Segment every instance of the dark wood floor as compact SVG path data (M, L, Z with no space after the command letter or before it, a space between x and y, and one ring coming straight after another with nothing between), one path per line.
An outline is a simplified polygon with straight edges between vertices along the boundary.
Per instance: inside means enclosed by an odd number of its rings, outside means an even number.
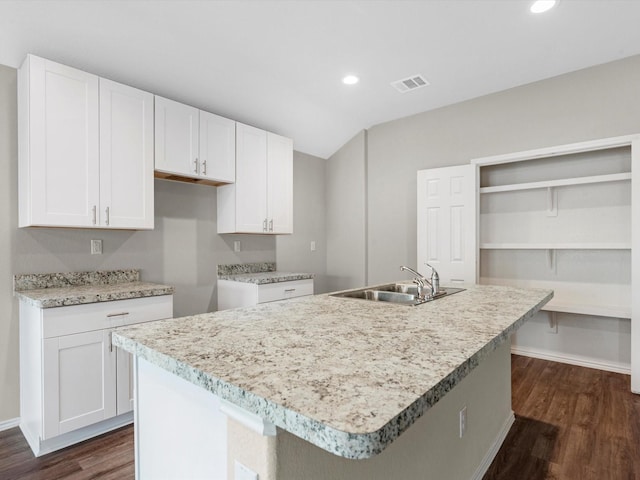
M628 376L518 356L512 356L513 408L516 413L516 421L498 454L483 480L640 480L640 396L631 394ZM48 455L38 458L34 457L18 428L0 432L0 480L26 479L31 480L63 480L109 479L128 480L134 478L133 427L130 426Z
M496 458L483 480L527 479L532 480L636 480L640 479L640 396L630 393L630 376L623 375L512 355L512 399L516 420Z
M131 425L64 449L36 458L31 451L20 430L15 428L0 433L0 480L82 480L93 479L134 480L133 426Z

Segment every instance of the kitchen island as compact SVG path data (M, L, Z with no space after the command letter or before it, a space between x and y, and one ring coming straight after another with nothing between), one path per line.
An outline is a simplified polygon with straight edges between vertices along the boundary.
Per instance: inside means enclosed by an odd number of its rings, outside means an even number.
M136 357L136 467L138 478L236 478L238 462L259 474L261 480L277 479L474 478L485 470L511 425L509 336L554 296L552 291L469 285L465 291L416 307L411 307L322 295L124 328L113 335L113 343ZM466 406L464 430L459 423Z

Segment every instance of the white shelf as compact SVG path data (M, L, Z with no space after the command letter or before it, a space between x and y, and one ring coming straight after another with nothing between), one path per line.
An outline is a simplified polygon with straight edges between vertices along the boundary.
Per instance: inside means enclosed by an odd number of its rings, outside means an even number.
M605 243L517 243L493 243L480 243L480 249L489 250L576 250L627 250L631 249L631 242Z
M602 183L613 182L631 180L631 172L622 173L572 178L535 182L486 187L481 187L479 190L480 194L496 193L514 191L537 189L555 187Z
M546 311L631 319L631 287L627 284L604 284L569 282L510 279L482 277L479 283L487 285L497 285L527 288L541 288L554 290L554 298L542 308Z

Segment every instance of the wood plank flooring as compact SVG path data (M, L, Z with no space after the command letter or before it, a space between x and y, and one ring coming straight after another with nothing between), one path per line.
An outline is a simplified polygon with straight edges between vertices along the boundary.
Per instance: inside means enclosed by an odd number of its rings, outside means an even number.
M538 480L640 480L640 396L630 393L630 376L513 355L512 360L512 404L517 419L483 480L508 480L515 479Z
M92 479L115 480L133 480L135 476L134 471L134 453L133 424L73 446L36 458L31 451L19 428L11 429L0 433L0 480L85 480Z
M483 480L640 480L640 396L631 394L628 376L512 355L512 384L513 408L516 413L516 420L503 445ZM57 452L38 458L34 457L18 428L0 432L0 480L74 480L103 479L134 480L133 426L129 426Z

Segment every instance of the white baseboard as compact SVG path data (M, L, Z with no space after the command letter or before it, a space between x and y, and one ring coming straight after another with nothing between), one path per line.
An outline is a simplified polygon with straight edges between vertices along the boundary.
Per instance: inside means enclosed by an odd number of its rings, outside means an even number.
M0 431L2 431L17 427L18 427L20 422L20 418L18 416L17 418L9 419L4 421L0 421Z
M496 438L480 464L477 468L472 477L471 480L482 480L488 469L495 458L515 421L515 416L512 410L505 420Z
M81 442L133 423L133 412L128 412L118 416L110 418L94 424L56 436L46 440L41 440L35 432L29 431L26 425L20 425L21 430L31 449L36 457L44 455Z
M625 364L617 362L609 362L597 359L575 355L566 354L557 352L552 352L525 347L515 346L512 345L511 352L513 354L525 356L562 363L600 370L629 375L631 374L630 364Z

